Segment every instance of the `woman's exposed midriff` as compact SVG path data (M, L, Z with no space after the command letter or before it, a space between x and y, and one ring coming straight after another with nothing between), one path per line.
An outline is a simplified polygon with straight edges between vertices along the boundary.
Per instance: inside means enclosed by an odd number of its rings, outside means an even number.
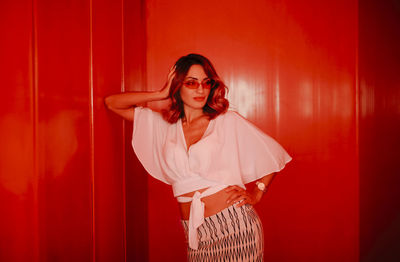
M201 201L205 204L204 217L208 217L213 215L230 206L233 203L227 203L228 198L231 194L231 192L228 193L223 189L211 195L201 198ZM183 220L189 220L191 202L187 202L185 203L179 203L180 208L181 216ZM192 197L196 191L192 192L182 195L180 196L191 197ZM201 193L205 191L208 188L197 190Z

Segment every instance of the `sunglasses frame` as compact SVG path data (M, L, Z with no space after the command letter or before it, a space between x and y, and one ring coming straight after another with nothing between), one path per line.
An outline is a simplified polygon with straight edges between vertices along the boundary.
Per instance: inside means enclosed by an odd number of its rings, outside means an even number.
M215 86L216 82L215 80L208 78L200 82L196 80L192 79L184 81L183 82L183 86L184 86L189 89L194 89L192 90L198 89L200 85L205 89L211 89ZM206 86L206 82L209 82L210 80L211 84L210 87L208 87ZM189 82L194 84L194 86L192 86L188 85Z

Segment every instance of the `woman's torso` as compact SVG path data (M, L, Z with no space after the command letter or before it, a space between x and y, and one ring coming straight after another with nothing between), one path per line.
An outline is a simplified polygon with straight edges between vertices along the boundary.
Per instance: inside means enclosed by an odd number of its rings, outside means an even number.
M201 117L194 123L189 127L183 123L183 131L187 148L187 150L194 144L198 142L203 136L209 124L210 120L206 117ZM205 206L205 217L207 217L215 214L229 206L227 202L229 195L223 190L221 190L216 193L202 198L201 200ZM183 220L189 220L190 208L191 202L187 202L185 203L179 203L180 206L181 216ZM192 197L197 192L195 191L181 195L185 197ZM208 188L204 188L197 191L201 193L205 191Z
M212 216L213 215L219 212L227 207L231 205L231 203L227 203L227 199L228 200L231 193L228 193L223 189L211 195L201 198L201 200L204 204L205 206L205 210L204 217ZM185 203L179 203L180 210L182 219L184 220L188 220L189 219L190 209L191 202L187 202ZM196 191L188 193L182 195L180 196L188 197L192 197ZM201 193L205 191L208 188L203 188L205 189L196 190Z

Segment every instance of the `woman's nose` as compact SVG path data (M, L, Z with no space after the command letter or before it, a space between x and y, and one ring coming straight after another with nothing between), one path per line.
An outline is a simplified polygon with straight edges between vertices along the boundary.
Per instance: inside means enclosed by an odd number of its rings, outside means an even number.
M202 85L203 84L199 84L198 88L196 89L197 93L204 93L204 89Z

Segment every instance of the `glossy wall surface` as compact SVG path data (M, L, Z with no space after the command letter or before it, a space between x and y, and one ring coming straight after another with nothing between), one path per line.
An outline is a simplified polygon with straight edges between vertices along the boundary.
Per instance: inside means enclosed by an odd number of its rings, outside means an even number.
M181 56L195 51L209 57L230 89L228 97L232 107L284 146L294 159L274 180L268 193L256 207L264 225L266 261L397 261L399 232L399 169L397 165L400 126L399 61L399 4L394 0L379 2L375 0L303 1L287 0L253 1L246 5L236 0L190 2L178 0L100 0L18 1L0 0L0 72L2 100L0 107L0 261L186 261L185 241L177 204L170 188L147 175L133 153L130 143L132 127L104 108L103 96L123 91L158 90L163 86L169 68ZM151 103L152 108L166 106L159 103Z
M265 233L265 261L358 261L359 200L358 195L357 122L356 112L357 94L356 80L357 28L357 1L294 1L290 0L254 1L246 5L241 1L203 1L195 5L188 1L168 1L148 0L147 5L147 70L149 90L156 90L162 87L170 66L181 56L192 52L204 54L211 60L222 78L230 89L229 97L232 107L281 143L293 157L293 161L277 176L265 198L256 208L262 219ZM149 241L150 261L185 261L184 237L175 200L169 187L149 177ZM176 240L166 246L165 239Z
M1 103L0 124L1 135L0 186L0 261L147 261L147 247L146 186L141 185L139 190L128 190L139 188L140 183L146 183L146 176L130 152L130 126L106 110L103 101L104 96L124 90L136 90L143 87L144 80L136 77L144 73L144 49L143 4L137 1L129 3L104 0L88 1L0 1L0 30L2 37L0 43L2 91L5 103ZM126 174L137 175L143 173L133 182ZM128 19L124 12L130 13Z
M33 106L34 102L32 98L34 90L32 66L32 6L31 1L20 2L10 1L1 1L0 6L0 33L2 37L0 44L0 71L2 99L0 107L0 163L0 261L26 261L30 257L36 257L38 253L38 214L37 210L38 186L36 167L37 165L34 160L35 150L35 131Z
M400 155L400 31L400 2L395 0L389 1L381 1L361 0L359 4L359 72L360 94L360 212L360 257L362 262L382 261L389 262L400 261L400 168L398 159Z

